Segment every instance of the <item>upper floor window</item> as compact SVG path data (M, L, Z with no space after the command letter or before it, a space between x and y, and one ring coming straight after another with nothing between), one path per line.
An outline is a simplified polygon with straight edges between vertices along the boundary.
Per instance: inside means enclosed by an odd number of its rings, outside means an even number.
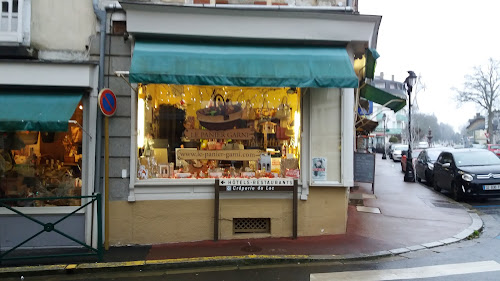
M22 22L22 14L23 0L0 0L1 5L0 22L0 42L15 42L17 43L22 42L23 27Z

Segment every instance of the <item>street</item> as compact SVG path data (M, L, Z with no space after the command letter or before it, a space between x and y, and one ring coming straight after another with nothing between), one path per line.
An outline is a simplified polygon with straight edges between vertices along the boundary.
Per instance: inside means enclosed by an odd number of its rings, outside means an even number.
M320 263L303 263L279 265L237 266L210 267L189 269L150 270L110 272L100 273L79 273L63 275L43 276L34 277L28 276L23 280L193 280L295 280L299 281L312 280L411 280L415 279L428 280L500 280L500 199L490 199L485 202L474 200L462 203L469 204L475 209L479 211L484 224L483 231L478 238L440 247L420 250L374 260ZM400 175L403 182L403 174L400 167L400 163L387 159L382 167L391 169L393 173ZM433 189L424 183L414 182L415 187ZM4 279L7 280L19 280L19 277Z

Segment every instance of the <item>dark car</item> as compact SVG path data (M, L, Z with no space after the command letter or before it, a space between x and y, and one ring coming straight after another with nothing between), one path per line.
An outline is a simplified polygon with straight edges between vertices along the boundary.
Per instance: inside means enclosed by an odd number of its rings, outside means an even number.
M441 148L428 148L421 151L417 158L415 165L415 175L418 182L421 182L422 179L426 181L427 185L433 185L433 174L434 164L437 160L438 157L441 152L446 150L450 150L453 148L447 148L443 147Z
M493 152L483 149L459 149L450 151L442 151L434 165L434 177L433 182L435 191L446 189L451 192L455 201L465 197L475 197L479 198L500 197L500 160Z

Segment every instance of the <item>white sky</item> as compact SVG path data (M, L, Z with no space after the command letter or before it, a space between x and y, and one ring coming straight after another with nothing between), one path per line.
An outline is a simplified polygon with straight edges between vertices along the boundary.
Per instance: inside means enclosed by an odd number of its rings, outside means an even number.
M407 71L412 70L421 77L427 90L418 92L416 97L421 113L435 114L439 122L451 125L457 131L480 110L473 103L460 106L454 101L452 87L462 89L465 74L471 74L474 66L487 64L488 58L500 59L500 0L469 1L457 0L359 0L359 10L361 14L374 15L381 15L382 19L379 31L377 49L380 55L377 61L376 75L384 71L384 79L390 79L393 74L396 80L402 82L408 76Z

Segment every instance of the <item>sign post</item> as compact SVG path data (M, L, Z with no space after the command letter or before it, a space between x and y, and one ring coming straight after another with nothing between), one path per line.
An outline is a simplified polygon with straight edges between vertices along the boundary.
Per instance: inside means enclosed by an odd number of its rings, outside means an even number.
M104 153L105 161L105 187L104 191L105 195L105 237L104 246L105 250L109 250L109 117L114 115L116 111L117 100L115 95L109 88L103 88L99 93L98 98L99 106L104 116L105 114L105 122L104 126L105 134L105 149Z
M227 179L215 179L215 193L214 216L214 241L218 241L219 235L219 219L220 197L220 192L230 192L234 193L247 192L282 192L284 191L293 192L292 209L293 222L292 229L292 235L293 239L297 239L298 219L298 181L290 178L263 178L255 179L233 178Z

